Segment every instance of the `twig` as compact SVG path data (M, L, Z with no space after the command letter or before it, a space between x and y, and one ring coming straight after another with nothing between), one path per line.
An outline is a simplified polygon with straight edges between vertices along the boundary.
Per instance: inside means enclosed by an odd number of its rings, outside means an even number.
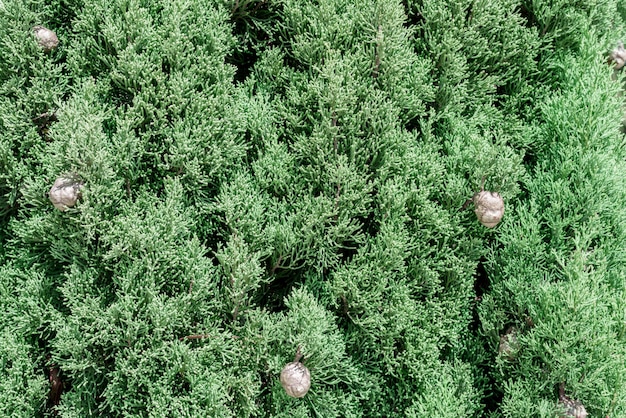
M340 194L341 188L341 184L337 182L337 186L335 198L335 202L334 206L335 212L334 220L337 221L338 217L338 209Z
M60 402L60 398L63 390L63 381L59 378L60 370L58 366L52 365L49 370L49 380L51 385L50 391L48 396L49 404L53 406L58 406ZM56 416L56 409L55 414Z
M266 3L267 0L264 0L257 2L257 4L253 10L252 10L251 14L256 12L262 5Z
M192 334L194 335L189 335L184 337L180 337L179 340L180 341L188 340L192 340L208 338L212 338L213 336L209 334Z
M341 299L343 304L343 312L345 315L349 315L349 308L347 300L345 296L346 295L341 295Z
M379 24L376 39L376 52L374 64L374 67L372 71L372 76L375 80L378 76L382 51L382 46L383 38L382 25Z
M238 301L234 308L232 315L232 322L235 322L238 315L239 305L240 305L239 301Z
M272 268L270 274L273 275L274 275L275 271L280 267L281 267L282 257L283 257L282 254L281 254L276 262Z
M235 295L236 299L234 302L234 308L232 314L232 322L235 322L238 315L239 307L241 303L241 298L242 294L243 293L239 292ZM234 275L231 274L231 287L234 291L235 287L235 280Z
M294 358L294 362L299 362L300 360L303 356L301 352L301 346L299 345L297 349L297 350L296 354Z
M57 109L52 112L46 112L42 113L35 117L31 119L33 122L38 120L41 119L45 119L49 121L56 121L58 120L56 116Z
M333 137L334 142L333 140L334 152L336 156L338 149L338 141L336 133L337 132L333 129L335 131ZM336 128L337 126L337 118L334 111L333 111L332 115L331 124L331 128Z
M338 217L338 212L337 212L341 188L341 184L337 181L337 187L335 199L335 213L334 220L337 221ZM337 157L338 147L338 143L337 134L335 129L333 129L334 133L333 140L334 138L334 151L335 157ZM333 116L331 120L331 127L336 129L337 125L337 119L335 114L333 110Z
M215 338L216 336L209 334L193 334L184 337L180 337L178 341L193 340L209 338ZM231 335L231 338L236 339L240 338L239 337L235 335Z

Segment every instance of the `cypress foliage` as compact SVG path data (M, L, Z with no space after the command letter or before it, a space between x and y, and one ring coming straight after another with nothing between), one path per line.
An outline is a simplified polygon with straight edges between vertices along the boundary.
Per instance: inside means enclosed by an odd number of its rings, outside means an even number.
M560 382L566 382L566 388L584 403L590 414L617 416L623 414L624 384L623 380L624 348L624 324L616 307L623 304L624 290L623 254L624 236L624 185L622 180L624 144L618 126L622 111L615 97L615 87L593 54L560 57L560 70L554 71L562 90L541 106L542 118L539 122L543 142L533 177L525 184L530 195L516 211L515 221L503 228L499 240L502 247L490 257L489 270L494 288L480 311L484 327L494 345L496 334L512 323L521 328L519 358L515 364L500 363L497 369L504 396L503 409L510 416L522 416L524 410L554 411L555 404L548 405L545 399L554 394Z
M277 417L498 417L559 416L559 385L568 397L581 400L591 417L626 415L624 299L626 225L624 172L623 74L607 67L604 56L626 31L626 8L615 0L602 2L386 0L281 0L201 1L84 0L40 2L0 0L0 305L0 415L22 417L156 416ZM507 211L498 227L486 230L463 204L482 188L502 194ZM279 373L298 351L311 374L311 388L303 399L290 398L280 385ZM47 192L59 176L72 176L83 184L77 205L60 212L49 201ZM45 52L34 39L33 26L52 28L60 39L59 48Z

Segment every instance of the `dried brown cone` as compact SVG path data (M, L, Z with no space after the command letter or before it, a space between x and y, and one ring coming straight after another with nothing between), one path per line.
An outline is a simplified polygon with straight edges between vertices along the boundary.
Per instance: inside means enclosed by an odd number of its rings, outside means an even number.
M80 197L83 183L77 175L73 174L58 177L49 192L49 198L55 207L61 211L65 211L69 208L74 206Z
M495 227L501 220L504 214L504 202L502 197L496 192L486 191L483 190L476 194L472 199L475 205L475 212L480 223L486 227L491 228Z
M561 412L560 418L586 418L588 415L586 410L584 406L580 401L572 399L565 395L564 390L564 384L562 383L559 389L559 405Z
M52 31L42 26L36 26L32 29L39 44L46 53L58 47L59 41L57 35Z
M288 395L295 398L300 398L304 397L310 388L311 382L310 372L306 366L299 361L302 356L300 352L300 348L299 347L296 356L293 362L288 363L282 370L280 376L280 381L282 386Z
M611 52L610 59L615 65L613 69L618 70L624 67L626 63L626 50L622 42L619 42L617 47Z
M517 329L511 325L507 330L500 338L499 348L498 353L504 358L510 361L516 360L515 359L519 350L519 343L517 337Z
M281 372L280 377L280 381L287 394L292 397L299 398L304 397L310 388L310 373L307 367L299 362L291 362L286 365Z

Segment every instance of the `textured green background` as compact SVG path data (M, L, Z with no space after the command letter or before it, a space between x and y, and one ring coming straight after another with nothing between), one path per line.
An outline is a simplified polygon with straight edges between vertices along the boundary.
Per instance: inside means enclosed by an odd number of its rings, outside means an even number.
M557 417L559 384L594 417L626 417L626 141L622 132L624 71L614 73L606 58L620 39L626 40L626 5L620 0L405 0L238 0L233 2L190 0L0 0L0 417L450 417ZM500 192L506 203L506 214L495 230L482 227L464 202L479 190L484 177L486 189ZM313 379L310 392L301 400L287 397L277 377L301 346ZM46 196L58 175L77 173L86 185L76 207L60 213ZM61 45L49 54L40 49L31 31L38 24L56 31ZM517 328L518 350L511 359L498 353L500 338L511 325ZM58 371L64 385L58 405L49 400L51 370Z

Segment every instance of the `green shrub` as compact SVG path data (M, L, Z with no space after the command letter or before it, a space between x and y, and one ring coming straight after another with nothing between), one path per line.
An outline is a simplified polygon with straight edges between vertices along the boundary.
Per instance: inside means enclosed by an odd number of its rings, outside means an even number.
M625 32L626 8L616 2L483 1L479 2L303 0L197 1L94 0L37 2L0 0L0 321L0 415L47 416L391 417L558 416L558 386L564 382L567 396L581 400L592 417L626 415L624 288L625 211L623 102L618 94L623 75L607 67L604 57ZM484 229L464 203L482 188L501 193L507 206L501 225ZM311 389L303 399L289 398L279 383L279 373L300 348L312 376ZM46 195L59 176L72 174L84 184L77 205L63 212L55 209ZM51 28L60 38L59 48L45 53L31 33L36 24ZM498 354L500 338L513 325L518 331L515 355Z

